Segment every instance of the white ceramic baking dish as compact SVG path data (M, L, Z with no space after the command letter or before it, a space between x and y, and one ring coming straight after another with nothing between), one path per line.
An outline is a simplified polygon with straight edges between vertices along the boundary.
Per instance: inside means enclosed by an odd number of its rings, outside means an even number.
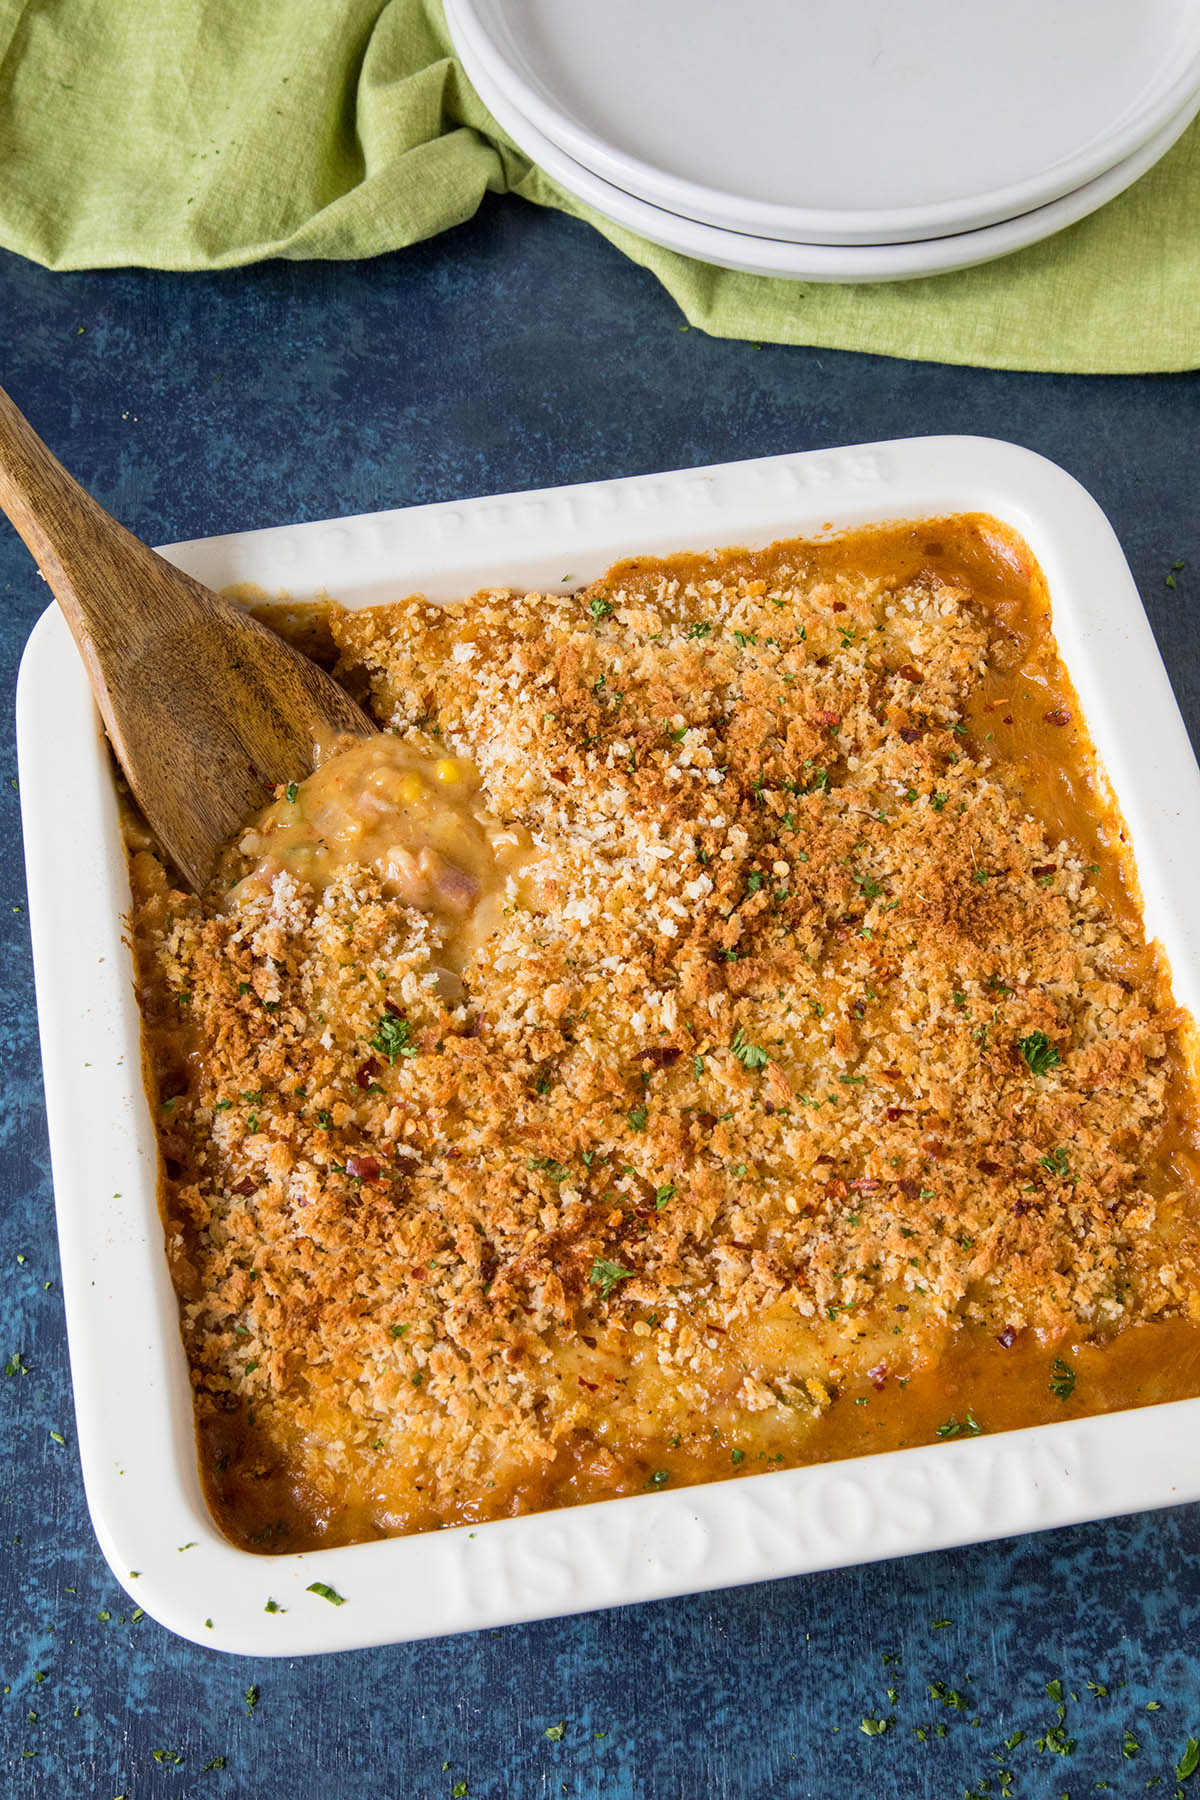
M157 1153L141 1079L139 1027L121 921L129 896L108 759L81 665L64 622L52 606L35 627L23 659L17 698L20 773L41 1038L80 1455L92 1519L106 1559L140 1606L181 1636L230 1651L294 1656L467 1630L933 1549L1200 1497L1200 1399L441 1532L309 1554L261 1557L232 1548L210 1521L197 1472L189 1384L156 1203ZM558 590L597 576L619 555L750 544L884 520L982 510L1010 523L1029 543L1049 582L1058 640L1134 843L1149 929L1167 948L1178 1000L1200 1018L1200 775L1128 568L1103 512L1071 476L1030 452L989 439L931 438L804 454L241 534L170 547L170 559L212 587L247 581L305 600L325 590L352 607L422 591L439 600L498 583ZM340 1606L308 1590L317 1581L345 1597Z

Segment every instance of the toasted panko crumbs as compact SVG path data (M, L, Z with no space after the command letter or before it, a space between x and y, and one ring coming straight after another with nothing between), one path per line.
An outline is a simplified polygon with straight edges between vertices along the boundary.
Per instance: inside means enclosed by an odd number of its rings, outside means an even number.
M313 1540L417 1528L660 1484L682 1445L689 1479L721 1462L805 1460L805 1440L839 1395L909 1376L963 1329L1084 1341L1187 1306L1196 1263L1189 1199L1165 1151L1181 1020L1131 909L1100 889L1095 864L1026 809L1020 758L999 756L967 713L1003 656L996 622L968 585L931 569L903 581L810 563L801 544L771 561L634 569L571 595L488 591L442 609L420 599L331 616L341 675L413 748L472 759L490 812L529 830L545 876L534 908L511 881L499 928L465 968L462 1004L439 1000L443 925L384 896L376 876L353 865L321 892L280 871L270 885L187 896L148 852L134 856L136 951L159 1109L168 1243L202 1434L269 1484L279 1469ZM408 1023L404 1055L373 1048L383 1017Z

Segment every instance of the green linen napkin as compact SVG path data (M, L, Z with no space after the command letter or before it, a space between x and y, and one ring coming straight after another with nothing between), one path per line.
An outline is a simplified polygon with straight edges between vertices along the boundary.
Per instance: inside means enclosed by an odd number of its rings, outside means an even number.
M137 265L176 270L224 269L268 257L346 259L379 255L469 219L487 190L509 191L586 219L665 284L691 323L713 334L1008 368L1117 373L1200 366L1200 121L1143 180L1099 212L1044 243L982 268L909 282L833 286L735 274L660 249L600 218L531 165L490 117L454 59L439 0L23 0L0 0L0 244L56 270Z

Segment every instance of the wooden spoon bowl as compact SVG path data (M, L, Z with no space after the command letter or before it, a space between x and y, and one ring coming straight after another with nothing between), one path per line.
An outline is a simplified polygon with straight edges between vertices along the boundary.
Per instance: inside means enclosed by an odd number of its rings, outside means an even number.
M198 892L211 877L220 851L281 784L304 777L339 735L371 735L375 726L331 677L245 611L182 573L119 525L64 470L0 388L0 505L28 546L65 614L80 650L112 747L150 827L187 882Z

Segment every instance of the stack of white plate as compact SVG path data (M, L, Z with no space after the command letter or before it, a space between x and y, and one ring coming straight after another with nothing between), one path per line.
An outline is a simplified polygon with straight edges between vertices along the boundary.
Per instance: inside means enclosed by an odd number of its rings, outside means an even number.
M444 0L447 22L466 73L502 127L558 184L611 220L662 246L729 268L798 279L848 282L905 278L966 267L1032 244L1099 208L1152 167L1200 110L1200 0Z

